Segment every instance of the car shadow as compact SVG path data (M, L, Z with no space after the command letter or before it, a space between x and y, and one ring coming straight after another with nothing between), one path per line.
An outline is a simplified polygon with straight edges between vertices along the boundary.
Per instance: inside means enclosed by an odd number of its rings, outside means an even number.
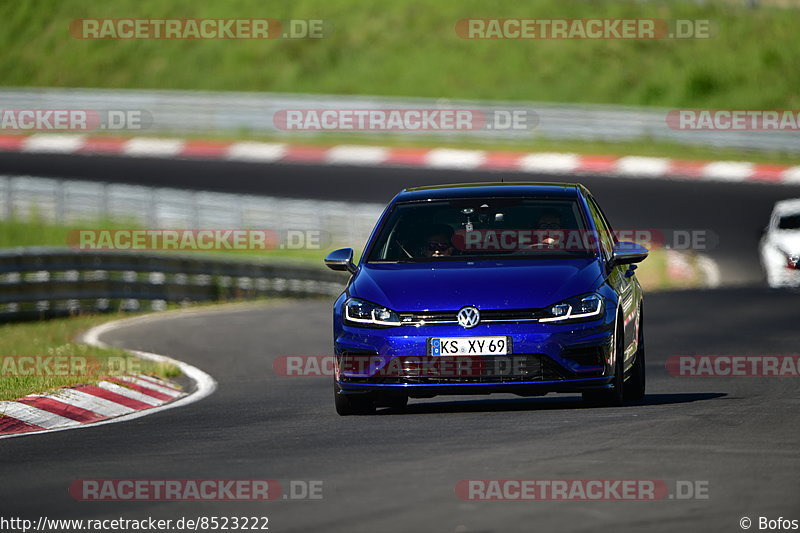
M538 411L557 410L629 408L640 406L670 405L716 399L727 396L727 393L669 393L665 394L648 394L641 401L628 403L619 407L592 407L584 405L580 396L552 397L485 399L477 399L437 402L417 403L419 399L402 409L385 408L377 411L377 415L392 415L413 414L497 412L520 411Z

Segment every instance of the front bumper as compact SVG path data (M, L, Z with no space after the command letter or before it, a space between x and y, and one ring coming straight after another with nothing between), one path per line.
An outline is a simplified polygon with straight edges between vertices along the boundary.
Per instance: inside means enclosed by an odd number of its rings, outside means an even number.
M339 392L346 394L380 393L403 394L413 397L428 397L447 394L476 394L511 393L526 396L542 395L551 392L578 392L611 388L614 366L612 345L615 320L614 312L608 312L599 320L582 323L554 323L482 324L469 330L458 326L402 326L383 329L352 327L335 319L336 380ZM511 355L491 356L429 356L429 339L433 337L476 337L480 336L508 336L512 349Z

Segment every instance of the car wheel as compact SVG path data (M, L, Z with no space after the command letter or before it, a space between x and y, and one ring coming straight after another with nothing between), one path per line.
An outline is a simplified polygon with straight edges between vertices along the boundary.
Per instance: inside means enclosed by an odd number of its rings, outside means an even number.
M342 394L334 381L334 392L336 413L341 416L358 415L365 415L375 413L375 404L372 397L368 394L358 395L350 395Z
M622 349L624 334L618 325L614 341L615 358L614 377L612 382L613 388L608 390L596 391L589 391L582 393L582 397L584 404L591 407L606 406L619 406L623 404L624 396L624 350Z
M645 394L646 382L644 328L643 317L641 307L638 316L639 323L637 339L637 349L633 366L632 365L631 374L624 386L624 400L636 402L641 400Z

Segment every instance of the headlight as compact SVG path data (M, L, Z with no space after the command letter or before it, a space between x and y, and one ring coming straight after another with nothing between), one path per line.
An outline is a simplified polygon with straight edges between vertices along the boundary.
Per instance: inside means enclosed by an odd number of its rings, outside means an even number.
M788 269L800 269L800 254L787 252L784 248L780 247L776 247L777 251L784 256L785 262L785 267Z
M345 302L344 309L344 316L345 322L362 326L397 326L401 325L399 317L394 311L367 301L356 298L350 298Z
M575 297L551 306L545 309L545 317L538 320L541 322L555 322L560 321L583 320L601 315L604 309L604 301L603 297L595 293L591 294Z

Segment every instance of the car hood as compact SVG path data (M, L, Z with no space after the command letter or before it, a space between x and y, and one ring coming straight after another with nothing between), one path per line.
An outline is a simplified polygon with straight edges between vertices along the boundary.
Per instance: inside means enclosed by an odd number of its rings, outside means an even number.
M398 311L437 310L454 310L470 304L482 309L542 308L564 299L596 290L602 278L602 268L597 258L553 259L459 262L362 264L349 289L350 296L361 298Z

